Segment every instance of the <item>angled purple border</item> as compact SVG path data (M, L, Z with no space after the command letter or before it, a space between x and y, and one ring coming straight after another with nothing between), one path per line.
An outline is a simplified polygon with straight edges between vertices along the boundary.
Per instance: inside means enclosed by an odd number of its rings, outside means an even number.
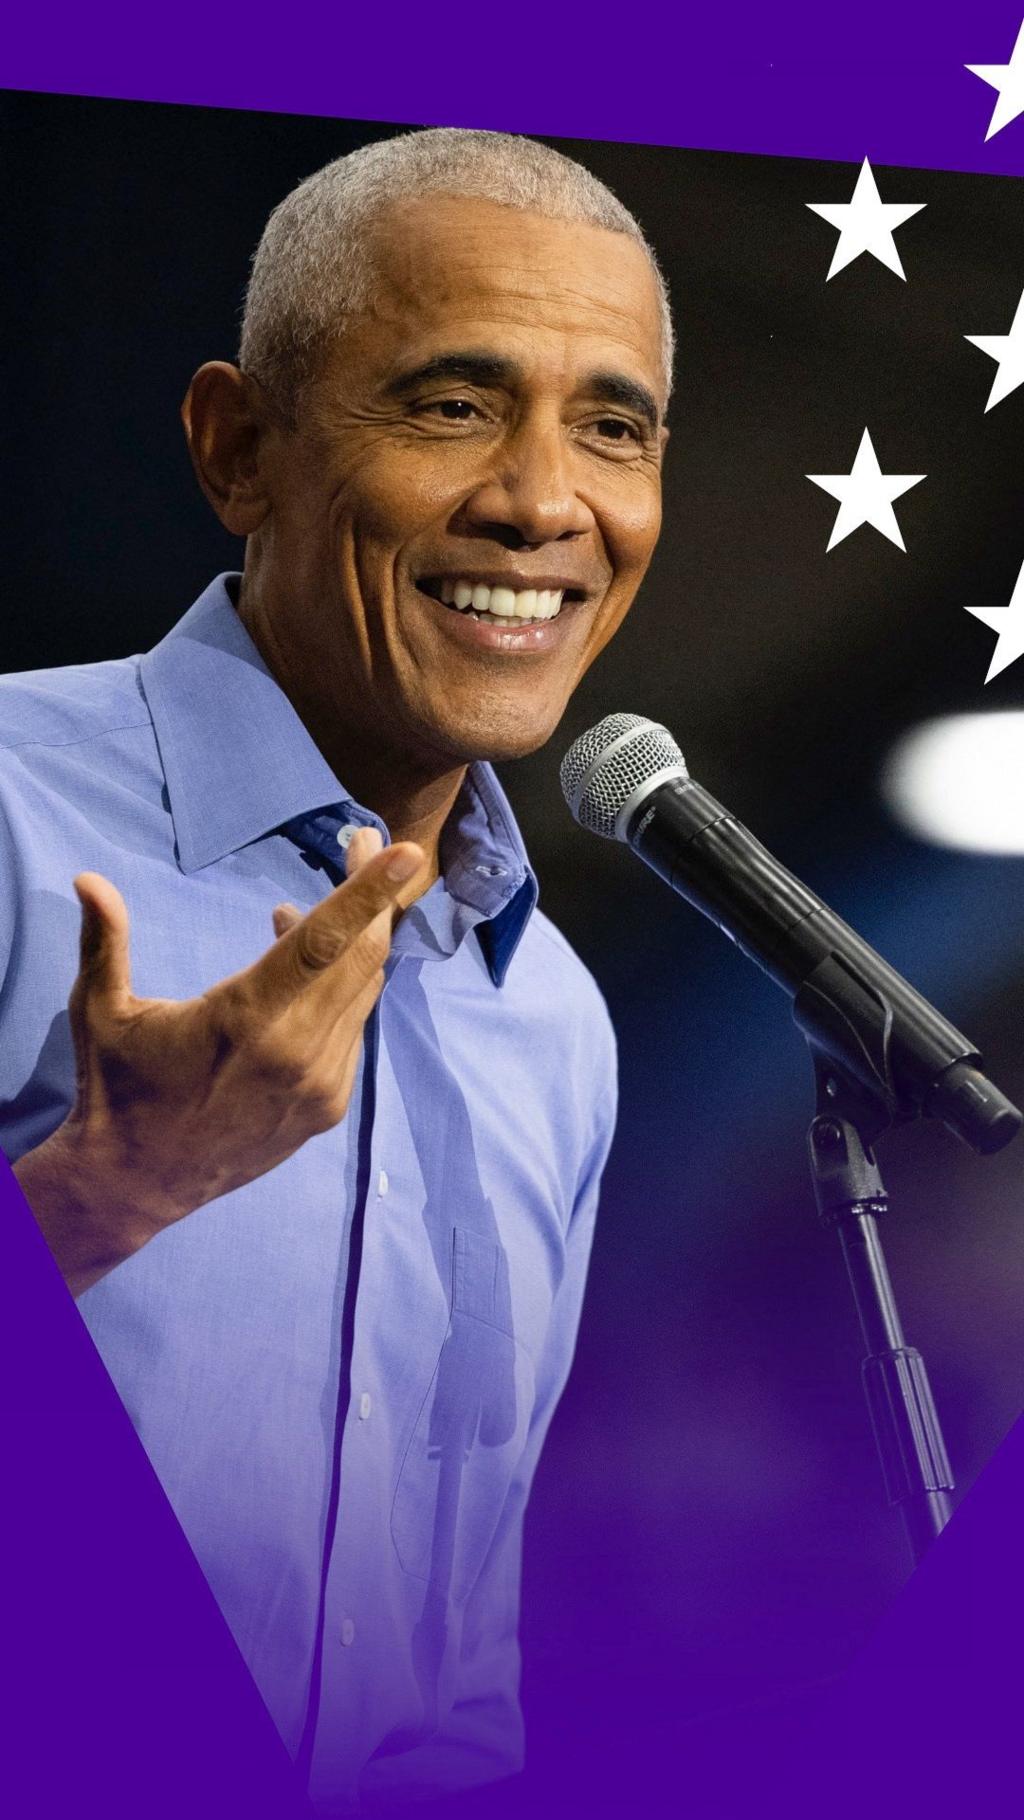
M758 153L1001 173L1024 175L1024 121L1019 120L984 144L995 93L963 67L967 62L997 64L1008 60L1023 15L1020 0L983 0L952 8L919 0L859 0L856 6L732 4L711 8L637 12L630 33L614 15L522 5L506 16L458 4L438 9L389 8L383 24L377 8L301 7L289 14L290 29L183 1L148 23L132 7L22 10L8 30L0 57L0 80L8 87L404 122L462 124L580 138L606 138Z
M0 1156L0 1213L4 1226L4 1268L0 1276L0 1558L3 1565L3 1692L0 1696L0 1792L5 1812L38 1820L100 1815L106 1820L215 1820L297 1820L306 1811L281 1742L5 1160Z
M715 23L641 13L630 36L619 22L522 6L504 15L462 7L376 22L377 12L293 11L287 38L276 19L213 17L190 0L161 16L131 9L23 10L7 25L0 79L7 87L401 121L457 123L728 150L1024 175L1024 116L984 144L994 95L962 66L1007 61L1022 19L1024 0L981 0L953 9L865 0L856 8L734 6L715 10ZM281 1817L301 1811L275 1734L9 1172L0 1163L0 1205L11 1263L1 1282L3 1442L11 1488L0 1510L0 1551L8 1567L9 1688L3 1699L13 1741L1 1775L14 1812L38 1815ZM826 1719L785 1734L791 1772L799 1763L788 1814L895 1812L940 1816L1002 1808L1018 1777L1009 1753L1021 1679L1017 1664L1023 1603L1017 1513L1024 1499L1024 1426L1017 1426L840 1690ZM751 1751L730 1792L736 1811L776 1812L761 1756Z

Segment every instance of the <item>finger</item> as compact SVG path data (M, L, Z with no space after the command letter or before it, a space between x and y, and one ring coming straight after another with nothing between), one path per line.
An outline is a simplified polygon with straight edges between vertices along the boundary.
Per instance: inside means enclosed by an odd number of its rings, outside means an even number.
M129 996L131 991L128 912L123 898L115 886L101 875L87 871L72 881L82 909L80 944L80 982L89 995L114 1001Z
M275 935L279 938L302 919L303 912L290 902L275 907L272 918Z
M383 838L378 829L370 827L358 829L350 841L346 854L346 876L350 878L371 858L383 848Z
M422 848L405 841L371 857L357 871L282 936L256 964L250 977L268 1015L275 1016L285 1009L295 996L339 959L382 913L394 909L403 886L425 863ZM368 970L374 973L381 962L379 953L368 957Z
M342 1009L315 1000L314 995L307 995L300 1000L292 1016L301 1020L299 1027L315 1046L318 1061L328 1075L339 1082L346 1079L354 1044L358 1050L365 1024L379 998L384 981L379 972L364 981L351 997L347 995Z

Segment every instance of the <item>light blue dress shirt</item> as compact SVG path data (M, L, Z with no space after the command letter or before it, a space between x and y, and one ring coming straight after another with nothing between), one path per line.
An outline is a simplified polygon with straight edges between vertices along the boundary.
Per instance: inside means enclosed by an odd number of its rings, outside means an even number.
M606 1008L588 972L536 905L536 888L510 808L489 765L474 764L444 833L441 880L400 920L347 1117L271 1172L187 1217L87 1291L78 1305L270 1710L324 1813L346 1813L503 1776L521 1763L517 1628L522 1519L532 1475L573 1354L601 1174L615 1121L615 1049ZM129 904L135 992L186 998L250 963L272 942L271 909L285 899L310 908L338 883L348 831L379 820L347 796L247 637L224 575L147 656L0 678L0 1140L12 1161L46 1137L67 1114L75 1080L66 1005L77 967L79 912L71 877L89 868L115 881Z

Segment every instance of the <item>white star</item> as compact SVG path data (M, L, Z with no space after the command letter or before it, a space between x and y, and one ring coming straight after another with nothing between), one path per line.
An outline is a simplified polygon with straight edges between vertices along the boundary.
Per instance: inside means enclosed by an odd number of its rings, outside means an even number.
M923 475L883 475L866 427L849 475L806 475L808 479L840 501L840 505L826 553L864 523L870 524L901 549L905 547L891 503L927 476Z
M845 204L805 204L840 232L826 282L864 252L870 253L905 281L905 275L893 238L893 231L927 205L921 204L887 204L882 202L869 161L865 158L858 176L851 201Z
M1009 62L1005 65L969 65L963 66L999 92L985 137L987 141L1024 112L1024 22L1023 20Z
M986 684L1024 654L1024 564L1022 564L1009 604L1003 607L971 607L964 608L997 634L997 642L985 680Z
M986 412L1024 382L1024 290L1022 292L1009 333L1001 336L964 336L967 340L998 362L997 370L986 407Z

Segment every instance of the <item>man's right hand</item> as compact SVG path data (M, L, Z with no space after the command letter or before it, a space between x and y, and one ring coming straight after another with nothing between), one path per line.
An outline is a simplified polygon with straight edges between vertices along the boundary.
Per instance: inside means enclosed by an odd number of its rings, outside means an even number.
M141 999L131 992L128 913L117 888L98 874L84 873L73 881L82 906L81 965L68 1003L77 1065L76 1099L68 1118L44 1143L21 1158L14 1171L73 1293L79 1293L172 1223L204 1204L268 1172L313 1136L339 1123L349 1105L365 1022L381 991L393 924L403 889L424 865L423 850L408 841L379 852L379 834L363 829L349 844L347 880L305 916L284 907L275 912L276 942L258 961L193 1000Z

